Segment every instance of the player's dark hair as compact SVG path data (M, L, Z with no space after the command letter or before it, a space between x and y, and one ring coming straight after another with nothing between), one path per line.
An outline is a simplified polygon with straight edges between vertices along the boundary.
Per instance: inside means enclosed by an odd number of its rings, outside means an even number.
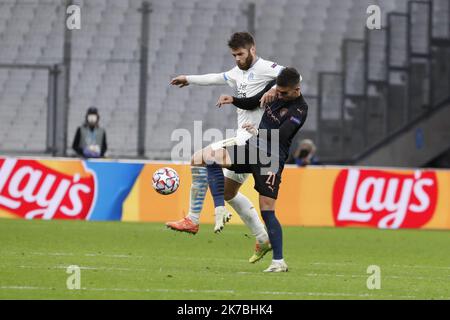
M300 81L300 75L296 69L291 67L286 67L281 71L276 80L277 87L278 86L283 87L294 87L299 85Z
M245 48L247 49L255 45L255 42L253 37L250 33L246 32L235 32L231 37L228 42L228 43L229 48L236 50L241 48Z

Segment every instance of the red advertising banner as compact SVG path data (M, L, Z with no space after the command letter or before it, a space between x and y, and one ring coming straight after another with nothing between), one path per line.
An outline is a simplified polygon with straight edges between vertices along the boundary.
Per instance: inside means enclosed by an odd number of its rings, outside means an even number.
M0 217L32 219L68 219L137 221L162 223L184 217L189 210L191 176L189 165L160 162L84 161L73 159L62 159L0 158ZM275 213L283 225L301 226L356 227L392 229L412 228L431 229L450 229L450 170L335 167L316 166L305 168L287 166L284 171ZM164 167L171 167L179 174L180 185L177 191L169 195L162 195L152 188L152 178L155 171ZM211 196L207 194L201 215L201 223L214 223L214 208ZM253 189L254 182L251 176L239 190L258 208L258 193ZM230 223L243 224L236 213Z

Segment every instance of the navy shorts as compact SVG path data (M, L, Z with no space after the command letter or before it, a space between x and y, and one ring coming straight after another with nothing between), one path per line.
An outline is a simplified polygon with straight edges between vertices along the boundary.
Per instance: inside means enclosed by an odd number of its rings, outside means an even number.
M278 161L274 161L265 156L260 157L259 149L255 147L251 146L248 143L243 146L235 146L227 147L226 149L229 153L232 164L228 169L237 173L252 173L255 183L254 188L259 194L273 199L277 199L280 183L281 185L281 175L285 164Z

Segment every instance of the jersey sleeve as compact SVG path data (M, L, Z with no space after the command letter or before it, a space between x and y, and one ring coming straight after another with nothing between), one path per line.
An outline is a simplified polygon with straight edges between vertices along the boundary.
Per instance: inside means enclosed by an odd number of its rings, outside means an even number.
M267 61L267 65L265 67L264 74L268 77L272 79L275 79L285 67L274 62ZM300 74L300 81L302 81L302 77Z
M270 78L275 79L285 67L274 62L267 61L264 72L265 76L269 77Z
M238 77L237 72L237 70L235 70L239 67L235 67L225 72L222 75L224 79L229 86L233 88L236 88L237 86L236 78Z
M289 113L287 118L281 125L279 129L279 135L280 141L285 141L294 136L297 132L303 125L306 119L307 113L307 109L302 107L295 107L294 111Z
M224 73L210 73L212 74L196 75L190 75L186 77L189 84L199 85L203 86L212 85L222 85L227 84L227 82L224 77Z

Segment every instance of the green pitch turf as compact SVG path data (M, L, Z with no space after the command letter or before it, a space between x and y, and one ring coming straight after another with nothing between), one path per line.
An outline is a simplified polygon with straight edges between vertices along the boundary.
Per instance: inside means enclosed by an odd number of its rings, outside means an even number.
M162 224L4 220L0 220L0 299L269 299L450 299L450 232L428 231L387 231L363 229L303 228L284 227L285 257L290 269L287 274L265 274L261 272L270 264L271 253L254 266L246 262L253 250L254 240L246 235L247 229L242 226L226 226L222 234L213 234L211 225L202 225L196 236L174 232L165 228ZM375 264L381 269L381 290L371 290L367 289L367 267ZM66 273L69 265L78 265L81 269L81 290L68 290L66 282L71 275Z

